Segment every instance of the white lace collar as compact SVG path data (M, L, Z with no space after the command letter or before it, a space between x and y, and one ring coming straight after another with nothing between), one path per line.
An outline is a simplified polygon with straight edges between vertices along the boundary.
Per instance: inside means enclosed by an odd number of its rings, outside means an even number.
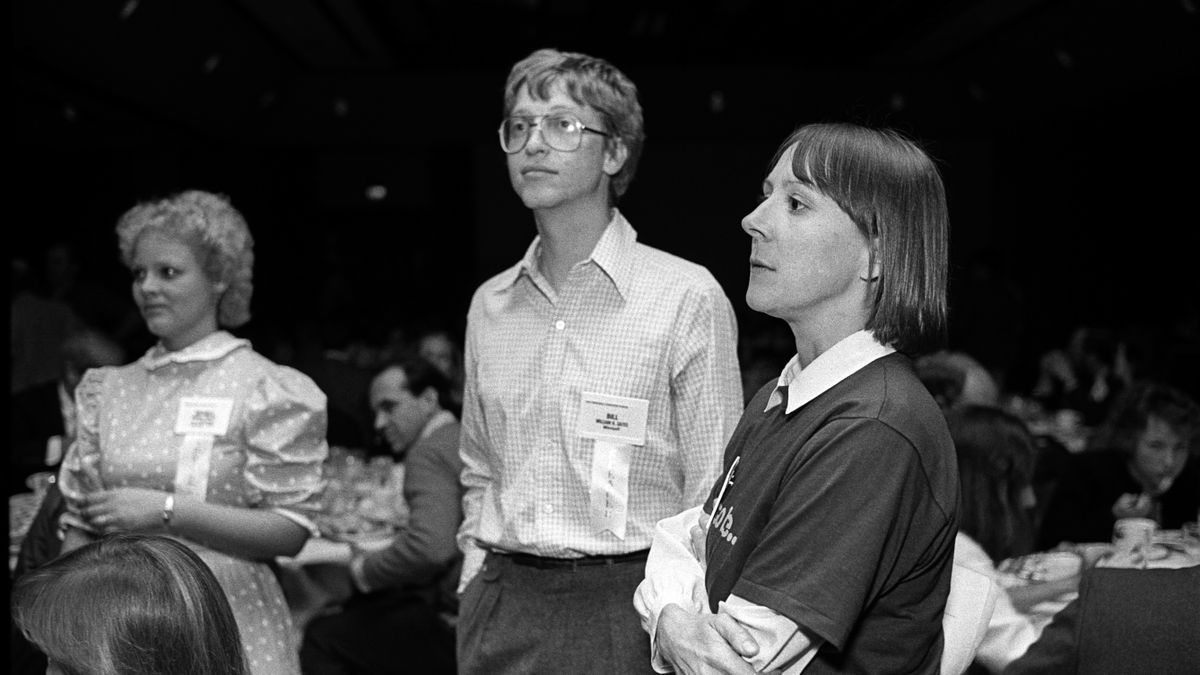
M217 331L182 349L175 351L168 351L160 342L139 359L138 363L148 370L153 370L172 363L176 364L217 360L242 347L250 347L250 342L245 339L237 338L225 331Z

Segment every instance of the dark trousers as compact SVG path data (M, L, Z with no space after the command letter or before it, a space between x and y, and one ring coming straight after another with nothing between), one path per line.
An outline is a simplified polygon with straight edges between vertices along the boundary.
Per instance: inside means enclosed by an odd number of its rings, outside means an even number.
M314 619L307 627L300 652L303 675L381 675L386 674L455 675L454 635L452 630L425 599L403 591L388 590L354 597L340 613Z
M649 640L632 605L635 590L644 577L645 560L620 564L542 569L516 564L508 557L488 553L483 569L473 578L461 597L457 641L460 675L537 674L573 673L601 675L651 673Z

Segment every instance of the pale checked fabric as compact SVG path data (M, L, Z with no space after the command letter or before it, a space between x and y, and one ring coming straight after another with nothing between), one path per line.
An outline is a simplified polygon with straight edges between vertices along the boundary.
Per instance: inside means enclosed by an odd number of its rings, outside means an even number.
M656 522L702 500L718 474L723 449L739 418L743 401L736 352L736 319L722 289L706 268L636 242L636 232L617 210L615 215L588 259L576 265L557 294L537 268L541 240L535 239L520 262L484 283L472 298L468 317L462 445L465 520L458 539L465 557L460 592L482 563L485 547L555 557L628 553L649 548ZM629 480L627 528L623 540L609 531L597 531L588 514L594 440L578 435L579 398L585 391L649 400L645 446L633 448Z
M59 481L68 509L66 520L77 525L80 500L88 492L126 486L173 491L181 436L175 433L176 416L182 397L197 396L234 399L233 410L227 432L215 439L208 476L206 501L219 505L271 509L316 532L311 519L322 486L321 467L326 457L326 397L305 374L273 363L252 350L249 343L221 330L178 352L167 352L157 346L132 365L88 370L76 391L78 435L63 460ZM186 541L212 569L231 603L254 675L296 675L299 666L290 613L278 582L266 563L235 557Z

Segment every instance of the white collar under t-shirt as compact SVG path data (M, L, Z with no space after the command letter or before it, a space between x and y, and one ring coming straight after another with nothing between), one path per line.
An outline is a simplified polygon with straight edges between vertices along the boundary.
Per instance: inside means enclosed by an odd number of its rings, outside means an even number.
M792 357L782 370L775 388L769 397L764 412L770 410L781 403L783 399L780 388L787 388L787 403L784 414L789 414L815 398L870 363L896 351L893 347L879 343L870 330L860 330L844 338L821 354L806 367L801 366L798 355Z

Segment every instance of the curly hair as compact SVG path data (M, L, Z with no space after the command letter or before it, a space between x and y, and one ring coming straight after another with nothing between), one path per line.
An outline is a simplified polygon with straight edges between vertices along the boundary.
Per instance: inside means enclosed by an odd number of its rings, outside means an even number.
M11 601L13 623L67 675L248 675L249 671L234 614L214 574L195 552L176 540L156 535L124 533L107 536L71 551L16 580Z
M643 112L638 97L637 87L625 74L605 60L580 53L562 51L546 48L535 51L512 67L504 87L504 115L510 115L522 87L535 99L544 100L550 97L552 86L560 83L569 97L579 104L588 106L600 113L609 132L624 145L628 153L625 163L609 184L610 202L615 205L628 188L636 171L645 137Z
M116 227L121 258L126 266L131 266L137 242L146 231L157 231L183 240L197 247L205 273L212 280L224 283L227 287L218 302L218 325L236 328L250 320L250 306L253 290L253 238L245 220L225 196L198 190L189 190L155 201L140 203L122 215Z

